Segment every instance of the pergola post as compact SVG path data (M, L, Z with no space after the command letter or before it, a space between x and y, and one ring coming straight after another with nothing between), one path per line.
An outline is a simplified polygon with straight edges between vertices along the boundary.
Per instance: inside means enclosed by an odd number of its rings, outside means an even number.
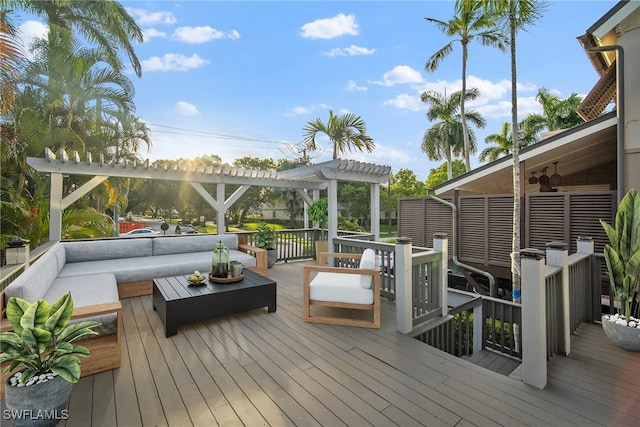
M63 175L60 173L51 173L50 204L50 218L49 241L61 241L62 216L63 181Z
M333 179L329 179L327 191L328 199L328 248L330 252L334 251L333 241L333 237L337 235L338 221L337 196L337 180Z
M224 206L225 194L225 183L217 183L217 206L219 207L217 210L217 234L224 234L225 226L225 210Z
M376 183L370 185L371 189L370 194L370 206L371 210L370 223L371 221L370 228L371 232L374 236L374 240L378 241L380 238L380 184Z

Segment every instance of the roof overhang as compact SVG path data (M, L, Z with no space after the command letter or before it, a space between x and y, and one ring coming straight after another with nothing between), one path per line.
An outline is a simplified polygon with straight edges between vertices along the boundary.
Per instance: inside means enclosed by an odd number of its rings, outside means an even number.
M554 135L543 140L520 151L519 156L520 162L524 162L525 174L519 178L526 182L531 172L539 172L545 167L549 168L548 173L553 174L553 162L558 162L558 173L567 176L604 165L616 160L616 139L617 119L614 113L609 113L599 118ZM462 194L513 194L513 160L511 154L437 186L433 189L437 195L452 195L457 189ZM538 192L538 187L527 184L526 192Z

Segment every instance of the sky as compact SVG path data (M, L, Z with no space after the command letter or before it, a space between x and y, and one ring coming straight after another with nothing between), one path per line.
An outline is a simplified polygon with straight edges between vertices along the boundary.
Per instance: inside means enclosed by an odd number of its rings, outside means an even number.
M391 166L393 172L410 168L421 182L444 161L430 161L421 149L424 132L434 125L426 119L427 104L420 102L420 93L430 90L448 94L461 89L462 50L459 41L433 74L423 68L429 57L452 40L424 17L447 21L454 16L454 1L121 1L144 32L144 42L133 46L142 66L142 78L128 71L135 88L136 115L149 125L152 144L151 151L141 150L142 159L186 159L215 154L226 164L244 156L279 159L299 157L306 123L319 118L326 123L331 108L336 114L353 113L365 120L368 135L376 142L373 153L355 151L342 154L341 158ZM618 1L585 0L548 2L543 18L517 37L518 102L519 119L542 110L534 95L543 86L564 100L573 93L585 96L599 79L577 39ZM475 129L479 150L472 158L472 168L481 165L477 157L485 146L485 136L500 133L502 123L511 121L511 75L509 54L471 41L467 66L467 88L478 88L482 96L465 106L482 114L487 121L485 129ZM16 22L25 43L45 28L31 17L22 15ZM310 154L314 163L332 159L330 141L320 133L317 140L322 150Z

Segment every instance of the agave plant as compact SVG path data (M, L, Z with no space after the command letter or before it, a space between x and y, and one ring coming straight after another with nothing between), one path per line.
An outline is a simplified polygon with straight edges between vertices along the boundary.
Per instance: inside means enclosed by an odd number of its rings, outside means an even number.
M6 315L14 331L0 333L0 363L10 362L4 372L9 373L18 368L23 368L19 381L24 384L36 375L52 372L72 383L77 383L81 373L79 356L85 357L89 356L89 350L85 347L72 342L83 336L99 334L93 330L101 324L95 321L85 321L69 324L73 310L73 302L69 291L51 305L44 298L32 303L20 298L12 297L7 301Z
M640 277L640 197L636 189L630 189L618 206L614 228L601 219L600 221L611 243L604 247L604 253L612 290L616 298L620 299L623 305L626 324L629 325L633 301L640 303L640 292L638 288Z

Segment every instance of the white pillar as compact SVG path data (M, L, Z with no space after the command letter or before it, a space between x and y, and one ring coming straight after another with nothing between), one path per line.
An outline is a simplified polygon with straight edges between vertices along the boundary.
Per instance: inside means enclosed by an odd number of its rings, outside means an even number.
M62 215L63 185L63 177L61 173L54 173L52 172L50 176L51 181L50 182L51 187L50 190L50 206L49 241L61 241Z
M216 199L218 208L217 211L217 234L224 234L225 230L225 202L224 204L225 198L225 183L217 183L217 190Z
M333 238L337 235L338 222L337 195L337 180L331 179L328 183L327 195L328 197L328 221L329 223L327 227L328 229L328 252L334 252Z
M371 225L370 223L371 234L373 234L375 242L380 240L380 184L375 183L371 184L370 199L370 205L371 213L370 217Z
M441 252L440 273L437 279L439 282L433 285L440 286L440 293L441 297L440 304L442 312L442 317L445 317L448 313L448 299L447 301L448 293L448 241L446 233L435 233L433 240L433 247L435 251Z
M396 240L394 260L396 295L396 328L398 332L405 333L410 333L413 329L413 297L412 274L412 248L411 239L402 237L398 237Z
M570 315L570 301L568 257L568 245L563 242L550 242L546 244L546 251L547 265L552 266L558 266L562 268L561 276L562 296L562 342L559 351L563 351L565 355L570 355L571 326Z
M547 368L546 317L545 294L545 265L543 252L535 249L525 249L520 252L521 259L522 321L522 379L525 383L541 389L545 388L547 381Z

